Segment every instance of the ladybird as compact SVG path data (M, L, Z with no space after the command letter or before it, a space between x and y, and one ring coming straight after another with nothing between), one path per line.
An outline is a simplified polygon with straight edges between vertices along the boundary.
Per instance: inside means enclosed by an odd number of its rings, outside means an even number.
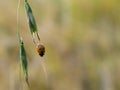
M42 58L45 53L45 49L44 45L40 44L39 44L36 49L37 52Z

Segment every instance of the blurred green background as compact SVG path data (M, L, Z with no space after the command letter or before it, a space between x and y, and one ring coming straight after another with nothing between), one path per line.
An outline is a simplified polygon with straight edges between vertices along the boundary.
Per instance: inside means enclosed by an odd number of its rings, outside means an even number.
M33 10L34 15L37 23L41 41L46 47L46 52L44 57L42 58L36 53L35 46L33 43L32 39L26 19L26 15L24 5L24 0L21 0L21 3L19 11L19 26L21 35L22 35L27 53L29 66L29 79L31 90L120 90L120 0L28 0ZM17 34L17 24L16 20L17 8L18 0L1 0L0 3L0 90L20 90L19 71L19 44ZM22 76L23 84L23 90L29 90L25 82L24 76Z

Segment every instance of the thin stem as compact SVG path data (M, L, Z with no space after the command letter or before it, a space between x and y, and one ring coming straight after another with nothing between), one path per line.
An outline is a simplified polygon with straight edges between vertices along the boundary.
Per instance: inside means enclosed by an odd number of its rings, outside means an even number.
M37 45L35 39L35 34L33 32L32 38L35 45Z
M23 90L22 81L21 69L21 62L20 64L20 68L19 73L20 85L20 90Z
M20 0L18 1L17 14L17 29L18 37L20 37L19 28L19 10L20 4ZM20 38L19 39L20 41Z
M40 38L38 33L37 31L37 36L40 43Z
M49 85L48 82L48 75L46 67L44 61L40 60L40 61L43 71L45 75L45 79L47 83L47 85Z
M20 37L19 24L19 10L20 4L20 0L18 1L17 14L17 30L19 42L20 42L21 38L20 40ZM20 90L23 90L22 84L22 80L21 76L22 78L21 73L21 61L20 64L19 74L20 86Z

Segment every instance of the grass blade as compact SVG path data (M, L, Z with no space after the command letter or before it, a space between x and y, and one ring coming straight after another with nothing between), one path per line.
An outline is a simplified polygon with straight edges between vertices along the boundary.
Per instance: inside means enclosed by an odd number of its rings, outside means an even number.
M35 19L31 8L28 2L26 0L25 3L25 7L27 15L27 18L30 29L32 36L36 31L37 33L37 27Z
M29 86L28 77L28 66L26 53L23 41L22 40L21 38L20 41L20 61L23 71L25 75L27 85L28 84Z

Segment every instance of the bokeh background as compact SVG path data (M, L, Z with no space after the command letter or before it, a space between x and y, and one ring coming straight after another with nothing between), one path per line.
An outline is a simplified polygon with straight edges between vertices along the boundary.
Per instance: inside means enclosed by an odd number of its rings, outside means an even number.
M36 52L36 48L32 40L29 29L26 19L26 15L24 5L24 0L21 0L19 12L19 26L21 35L24 41L26 50L27 52L29 68L29 74L30 90L120 90L120 0L28 0L33 10L34 15L37 23L41 41L46 47L46 52L44 57L40 57ZM0 3L0 90L20 90L19 69L19 44L17 34L17 24L16 20L18 0L1 0ZM22 75L23 90L29 90L25 82L24 76Z

